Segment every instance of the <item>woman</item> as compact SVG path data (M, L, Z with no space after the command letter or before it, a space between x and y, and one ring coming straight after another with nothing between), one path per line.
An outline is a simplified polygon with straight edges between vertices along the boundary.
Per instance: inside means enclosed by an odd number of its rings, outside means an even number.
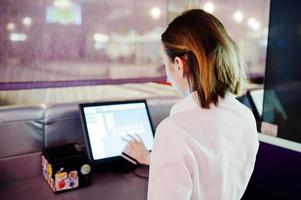
M172 85L184 98L173 106L169 117L162 121L156 129L155 141L150 161L150 173L148 191L148 200L174 200L195 199L216 200L221 199L232 200L241 198L245 190L253 170L259 143L257 139L256 122L250 110L236 100L234 95L239 93L245 80L244 70L238 52L238 48L228 35L220 21L212 15L201 10L188 10L173 20L161 37L162 45L162 57L167 75ZM149 155L141 142L134 140L128 144L135 158L142 163L149 164Z

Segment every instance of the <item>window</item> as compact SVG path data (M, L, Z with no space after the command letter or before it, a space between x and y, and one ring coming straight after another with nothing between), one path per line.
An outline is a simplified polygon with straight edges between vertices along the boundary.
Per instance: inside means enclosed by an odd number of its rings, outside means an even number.
M148 81L153 80L165 80L165 75L160 60L160 36L167 24L167 1L111 0L20 0L8 1L1 1L0 10L1 8L0 18L2 27L0 37L0 77L2 89L34 87L49 87L93 84Z
M216 0L212 1L196 0L156 0L150 1L134 0L14 0L3 0L0 6L0 89L13 89L59 87L85 85L92 85L112 83L159 81L165 81L165 73L161 63L160 54L160 36L167 26L168 22L185 10L191 8L202 8L212 13L221 20L232 37L242 51L247 64L248 77L254 80L258 78L263 80L265 68L269 7L269 0L250 0L246 1L232 0Z

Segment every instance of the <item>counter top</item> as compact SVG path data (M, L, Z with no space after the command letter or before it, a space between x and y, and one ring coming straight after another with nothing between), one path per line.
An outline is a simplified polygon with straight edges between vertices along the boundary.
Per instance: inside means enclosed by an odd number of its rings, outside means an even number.
M146 199L147 195L147 179L140 178L132 173L122 174L99 174L95 173L97 174L93 174L91 184L90 186L58 193L53 193L42 176L38 176L27 178L22 179L15 181L8 182L4 184L0 184L0 198L4 200L16 200L14 199L23 200L53 200L51 199L60 200L98 200L102 199L107 200L141 200ZM147 177L148 174L148 170L144 169L138 169L136 173L142 174Z

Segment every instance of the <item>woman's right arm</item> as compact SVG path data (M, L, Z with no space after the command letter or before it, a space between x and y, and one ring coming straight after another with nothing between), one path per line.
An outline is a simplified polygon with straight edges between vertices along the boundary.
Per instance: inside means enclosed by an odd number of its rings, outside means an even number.
M154 147L152 153L150 165L150 170L148 190L148 200L186 200L190 199L192 191L191 164L192 163L189 156L187 154L187 148L185 142L179 136L176 132L180 130L178 130L167 121L161 123L157 129Z

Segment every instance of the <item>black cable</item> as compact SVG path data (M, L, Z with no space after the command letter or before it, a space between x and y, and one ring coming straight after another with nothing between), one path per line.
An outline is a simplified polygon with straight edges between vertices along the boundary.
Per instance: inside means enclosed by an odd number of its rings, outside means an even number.
M149 177L150 176L145 176L140 174L136 172L137 170L137 169L141 168L139 169L148 168L150 167L148 165L144 165L139 163L137 164L138 166L137 167L133 172L134 175L140 178L144 179L148 179Z
M135 172L137 171L133 171L133 174L139 178L146 179L148 180L149 177L148 176L144 176L137 173Z

